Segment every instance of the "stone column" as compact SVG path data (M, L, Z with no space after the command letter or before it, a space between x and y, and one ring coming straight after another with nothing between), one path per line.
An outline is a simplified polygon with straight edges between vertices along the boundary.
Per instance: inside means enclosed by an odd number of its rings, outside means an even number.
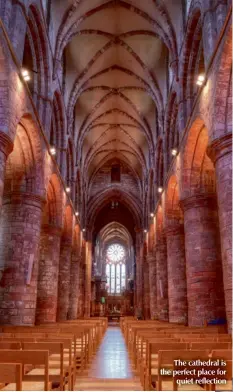
M83 317L84 313L84 290L85 292L84 283L84 278L85 274L84 271L84 267L81 260L79 275L79 279L78 296L78 317Z
M136 315L138 314L142 315L143 313L143 262L143 251L142 232L139 230L137 230L136 247L136 302L135 311Z
M0 324L19 325L33 325L35 320L38 268L38 254L41 224L43 206L44 202L41 197L27 193L17 193L15 192L3 198L3 203L0 230Z
M58 279L59 267L60 245L61 235L62 231L61 228L55 227L51 225L43 225L41 230L40 243L39 266L37 299L36 318L36 324L41 324L51 322L56 322L58 294Z
M0 131L0 212L2 207L2 202L4 186L5 172L6 162L8 155L12 152L13 148L13 143L9 136L3 132Z
M89 241L87 241L86 244L86 251L85 270L85 300L84 313L85 317L90 317L91 305L91 288L92 268L92 243Z
M150 315L152 320L157 318L157 286L156 267L156 259L155 255L151 254L147 256L147 258L149 266L149 277L150 297Z
M77 319L78 310L79 292L79 288L80 262L80 258L78 250L74 250L72 254L71 265L70 286L70 294L69 305L68 318L69 320L73 320Z
M70 282L71 262L72 242L72 238L63 237L61 240L60 256L59 267L58 290L58 298L57 317L57 321L66 321L67 319L69 307Z
M149 266L147 260L145 259L143 264L143 268L144 288L143 292L144 308L144 315L145 319L150 319L150 295L149 276Z
M169 224L166 229L167 249L167 257L168 279L168 290L169 312L169 322L176 323L187 324L188 317L187 300L186 268L185 251L184 230L184 226L177 223L174 224Z
M167 264L167 251L166 238L164 233L157 239L156 250L156 259L157 281L157 312L159 320L168 321L169 314L168 307L168 287Z
M220 139L213 141L208 149L208 153L215 165L216 177L216 182L218 205L218 211L220 231L223 273L223 278L225 297L226 314L227 318L229 332L232 328L232 134L228 134Z
M202 326L207 321L221 317L224 317L225 312L224 305L223 287L221 265L221 252L218 227L218 223L217 208L215 199L215 195L199 194L190 197L182 201L181 205L184 212L185 243L186 263L187 288L188 310L188 322L189 326Z

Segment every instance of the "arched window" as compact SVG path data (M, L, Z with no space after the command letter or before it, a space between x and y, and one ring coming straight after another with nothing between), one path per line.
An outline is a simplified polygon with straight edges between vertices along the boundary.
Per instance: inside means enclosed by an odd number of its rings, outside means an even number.
M106 254L106 271L107 281L108 293L113 295L122 293L126 286L126 277L125 254L125 250L123 246L119 244L113 244L108 247Z

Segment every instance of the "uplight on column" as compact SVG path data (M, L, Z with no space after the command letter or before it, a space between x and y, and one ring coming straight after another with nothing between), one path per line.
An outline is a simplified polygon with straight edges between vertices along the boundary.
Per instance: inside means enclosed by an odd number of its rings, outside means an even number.
M22 69L22 72L21 73L25 81L27 82L31 79L30 76L29 71L26 69Z
M56 155L56 151L55 147L51 147L50 150L51 155L54 156Z
M163 188L161 187L158 188L158 193L162 194L161 193L163 192Z
M196 84L200 86L202 86L205 80L205 78L204 74L200 74L197 79L197 80Z
M154 218L154 213L151 213L150 216L152 218Z
M70 187L66 187L66 192L68 193L72 192L71 191Z
M77 218L79 216L79 212L76 212L75 215Z
M177 154L177 150L176 149L172 149L171 153L173 157L174 155L174 158Z

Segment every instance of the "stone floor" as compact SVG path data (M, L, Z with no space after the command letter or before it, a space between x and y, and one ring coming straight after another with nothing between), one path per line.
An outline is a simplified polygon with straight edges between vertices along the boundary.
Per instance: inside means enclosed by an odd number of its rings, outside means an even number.
M107 330L105 335L97 352L89 366L84 373L81 378L77 378L75 390L84 391L96 391L100 390L117 391L142 390L140 382L138 378L133 371L125 342L123 336L119 327L110 326Z

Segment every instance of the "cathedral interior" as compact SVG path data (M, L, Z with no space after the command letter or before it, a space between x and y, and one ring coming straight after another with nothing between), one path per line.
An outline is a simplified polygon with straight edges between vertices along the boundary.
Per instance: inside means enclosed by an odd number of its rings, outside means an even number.
M118 387L124 390L150 390L152 383L145 370L131 369L130 339L134 321L172 328L178 326L197 331L207 328L222 328L228 337L232 332L232 32L232 3L228 0L0 0L0 352L10 347L2 345L3 335L15 333L13 340L27 338L16 333L42 332L44 328L64 329L76 325L84 335L87 327L93 332L93 351L89 347L95 359L88 372L98 380L98 368L105 372L103 378L126 380ZM84 376L82 390L91 390L89 376ZM0 358L0 389L9 390L1 376L1 362ZM69 379L69 389L80 388L76 375L76 384ZM94 390L103 390L99 383Z

